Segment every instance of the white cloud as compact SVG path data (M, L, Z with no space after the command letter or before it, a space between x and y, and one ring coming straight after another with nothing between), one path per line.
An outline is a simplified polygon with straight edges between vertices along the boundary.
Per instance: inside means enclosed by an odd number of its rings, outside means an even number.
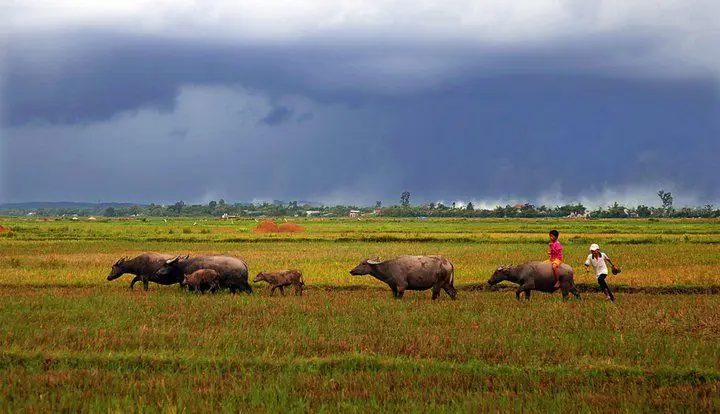
M696 32L717 23L718 2L703 0L640 0L629 2L620 0L584 1L535 0L531 2L511 2L499 0L396 1L386 0L324 0L292 1L288 0L244 1L214 0L200 2L192 0L105 0L99 3L82 0L25 0L5 7L5 19L12 30L37 30L84 26L108 27L135 32L194 37L219 36L233 38L295 39L330 32L353 32L367 35L392 33L418 35L425 33L433 37L467 37L479 40L537 40L574 33L612 32L634 26L650 29L657 28Z
M244 1L214 0L200 2L192 0L107 0L91 2L84 0L27 0L2 7L0 24L16 34L27 35L92 28L127 34L232 43L298 44L306 41L344 44L348 49L359 43L371 43L383 48L398 42L418 49L433 44L459 44L489 48L523 48L577 42L590 49L600 42L636 37L652 43L652 47L608 62L607 66L639 67L644 70L674 74L688 70L720 72L720 60L714 50L720 42L720 2L713 0L538 0L519 2L500 0L448 0L444 1L416 0L319 0L297 1L284 0ZM417 67L416 63L399 56L374 63L380 73L410 66ZM430 70L441 70L446 63L431 61Z
M675 185L671 183L658 183L654 184L635 184L624 186L609 186L598 190L589 189L573 197L565 195L555 189L544 193L538 198L537 203L552 206L579 202L589 208L608 207L615 202L627 206L636 206L641 204L651 206L659 206L661 203L657 193L661 189L672 192L675 207L696 206L703 205L709 202L716 204L719 200L708 200L693 190Z
M544 205L550 207L580 203L589 209L606 208L616 202L621 205L628 207L634 207L639 205L654 206L662 205L657 194L660 188L673 194L673 203L676 208L702 206L706 204L720 205L720 200L709 200L698 192L669 183L662 184L658 183L653 185L647 184L634 184L623 186L610 186L599 189L587 189L576 195L563 194L558 186L554 186L536 197L530 199L519 197L473 198L455 200L456 207L463 208L471 201L475 210L491 210L498 206L514 205L520 203L530 203L537 206ZM441 200L435 203L442 203L447 206L451 205Z

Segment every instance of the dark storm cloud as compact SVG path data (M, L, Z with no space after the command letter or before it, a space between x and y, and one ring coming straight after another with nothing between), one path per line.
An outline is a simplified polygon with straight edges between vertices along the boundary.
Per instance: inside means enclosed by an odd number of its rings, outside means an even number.
M180 86L188 84L239 85L273 95L298 94L323 102L339 102L354 105L398 94L421 93L428 89L455 86L479 76L508 73L559 73L596 70L599 63L608 60L616 62L616 56L632 55L636 48L652 49L653 45L641 37L625 39L619 48L614 41L595 42L592 51L570 44L510 52L490 47L436 44L413 45L409 44L367 45L361 44L302 43L291 46L279 45L260 46L243 44L228 46L188 41L174 41L90 32L53 38L19 37L7 48L7 81L2 95L6 104L6 122L10 125L20 125L32 122L70 124L107 119L120 112L149 107L171 111ZM450 65L446 73L432 74L435 62ZM634 70L632 62L623 62L624 70ZM406 60L395 63L391 60L398 57Z
M186 137L190 130L189 128L175 128L168 133L169 136L177 138L181 138Z
M289 120L293 115L293 111L287 107L281 105L272 108L265 117L264 117L258 122L261 124L269 125L271 126L280 124L285 122Z
M47 52L62 48L46 38L40 46L27 38L11 46L9 80L5 86L8 200L19 201L46 199L164 201L216 198L247 200L255 197L319 199L371 203L377 198L395 203L401 191L411 190L414 201L445 199L501 199L534 200L553 190L570 199L609 188L673 186L704 202L720 199L716 178L720 170L713 154L720 152L720 99L715 78L699 76L642 76L632 57L652 49L652 44L640 38L593 43L592 49L569 44L553 48L509 51L459 45L343 47L326 44L283 46L231 46L96 35L70 41L72 48L60 58ZM186 86L221 89L183 96ZM305 106L292 101L293 97L311 102ZM87 131L103 124L97 133ZM297 111L297 122L288 122Z
M310 120L313 118L314 114L310 112L306 112L299 115L297 121L299 123L305 122Z

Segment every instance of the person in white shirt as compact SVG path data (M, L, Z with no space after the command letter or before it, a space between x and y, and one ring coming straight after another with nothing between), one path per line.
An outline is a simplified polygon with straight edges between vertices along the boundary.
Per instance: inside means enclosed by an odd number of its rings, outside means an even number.
M590 247L590 252L584 264L586 268L591 265L595 271L598 283L603 291L606 295L606 300L614 301L616 299L605 280L608 275L608 268L606 262L610 263L613 268L616 266L611 262L609 258L605 253L601 252L598 244L592 244Z

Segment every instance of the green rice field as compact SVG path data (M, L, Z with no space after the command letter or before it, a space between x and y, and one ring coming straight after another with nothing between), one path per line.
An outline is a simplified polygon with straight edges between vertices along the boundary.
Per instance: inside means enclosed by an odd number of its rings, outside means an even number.
M422 412L535 411L719 411L720 402L720 220L678 220L362 219L297 219L304 230L296 233L258 233L256 219L216 220L211 218L79 221L0 217L0 308L0 411L181 412L227 411L274 412L355 412L404 411ZM251 277L261 270L301 268L308 288L303 296L269 296L267 285L255 285L253 295L194 295L173 286L128 289L129 274L109 283L106 278L115 259L148 251L182 254L234 254L248 261ZM408 292L403 300L394 300L388 287L369 276L355 277L347 272L365 258L390 258L402 254L442 254L454 263L458 300L430 300L430 292ZM485 283L497 266L545 258L548 229L558 228L568 263L574 267L583 299L563 302L559 294L535 293L531 302L517 301L509 285L491 289ZM595 276L582 267L590 243L597 243L624 271L607 279L618 301L608 303L596 288Z

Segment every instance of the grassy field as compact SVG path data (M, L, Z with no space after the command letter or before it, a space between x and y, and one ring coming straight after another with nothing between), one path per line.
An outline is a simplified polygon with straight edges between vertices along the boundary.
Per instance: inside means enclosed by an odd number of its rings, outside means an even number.
M222 221L206 219L77 222L0 218L0 225L11 229L0 236L0 411L86 410L91 411L372 411L383 410L438 411L556 410L571 411L697 411L720 410L720 295L691 293L720 287L720 221L685 220L669 221L621 220L566 221L536 220L299 220L306 231L294 234L256 234L254 220ZM174 286L127 290L130 275L109 283L105 278L117 257L155 250L180 254L231 253L248 261L252 273L295 266L303 270L309 289L303 297L270 297L263 285L252 295L191 295ZM595 286L595 277L581 269L589 243L596 242L623 267L623 274L608 279L619 290L617 303L606 303L600 293L586 290L581 301L562 302L559 295L535 294L531 302L516 302L510 290L488 291L483 285L496 266L544 257L548 229L558 228L579 282L587 290ZM455 263L459 299L430 301L429 292L410 292L402 301L392 300L390 290L370 277L351 277L347 271L366 257L406 254L444 254ZM650 288L675 294L628 293Z

